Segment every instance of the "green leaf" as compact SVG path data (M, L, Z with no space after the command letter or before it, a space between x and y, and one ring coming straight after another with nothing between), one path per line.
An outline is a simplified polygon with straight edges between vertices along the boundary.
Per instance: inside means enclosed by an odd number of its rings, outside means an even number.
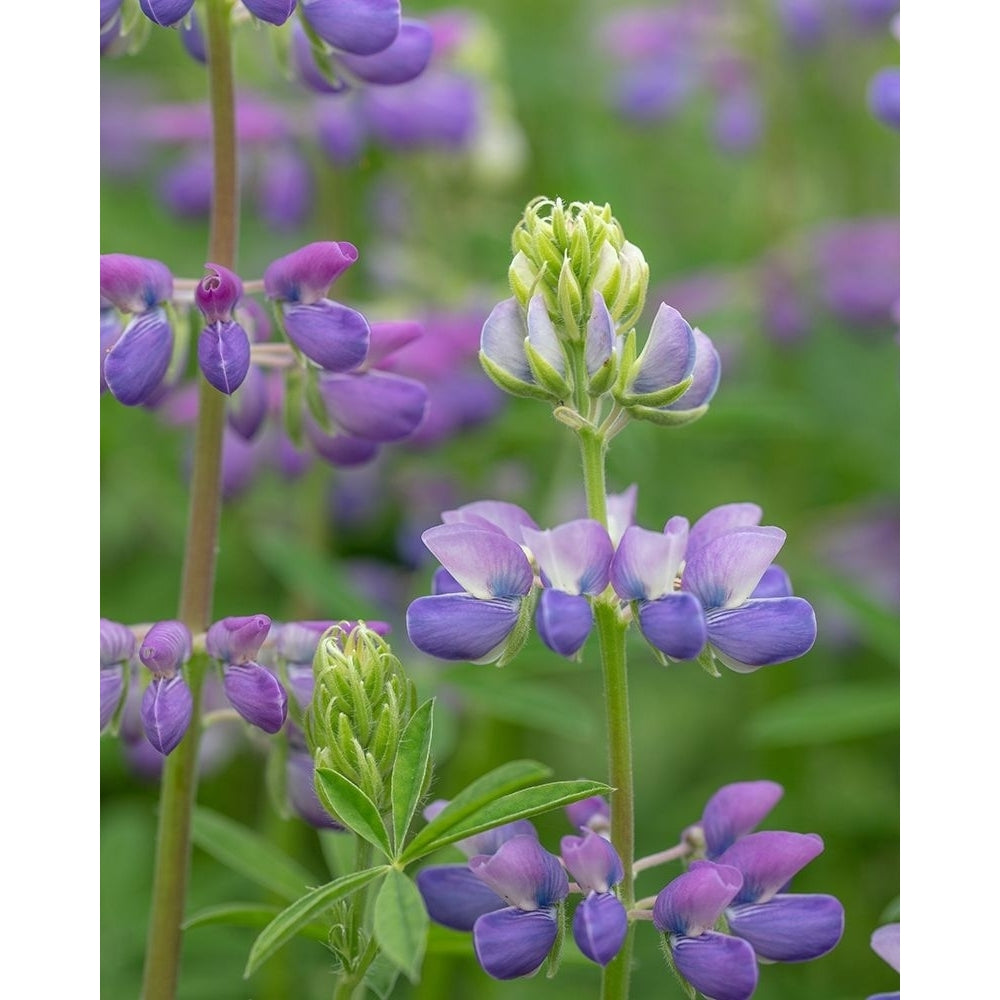
M243 978L248 978L265 961L333 904L347 897L373 880L387 870L384 865L351 874L315 889L298 899L277 915L258 937L251 948Z
M410 718L400 738L393 767L391 782L391 797L394 841L396 852L400 851L417 805L424 790L429 764L431 742L433 727L433 698L419 707Z
M196 807L193 815L192 836L194 843L226 866L248 878L255 883L289 900L297 898L307 886L316 882L316 876L255 832L221 815L203 807Z
M429 852L426 845L433 842L453 826L489 802L501 796L534 783L551 775L551 769L535 761L521 760L506 763L475 780L452 799L449 803L414 839L399 858L407 863Z
M899 727L899 690L896 684L857 683L808 690L788 697L758 712L750 726L750 735L759 745L772 746L810 745L893 732Z
M402 872L396 869L390 869L376 899L374 910L374 926L375 936L385 955L401 969L412 982L417 982L427 943L429 919L422 897L414 882Z
M420 844L421 854L426 854L459 840L499 825L530 817L590 796L608 794L612 789L604 783L586 780L552 782L522 789L493 800L454 824L428 844ZM403 857L407 862L420 855L412 853L416 838ZM431 827L430 823L423 833Z
M212 925L223 925L262 928L266 927L282 909L280 907L254 903L230 903L205 908L190 916L182 925L183 930ZM320 923L313 923L305 926L300 930L303 935L319 941L327 941L329 929Z
M382 1000L388 1000L396 984L400 970L384 953L380 952L372 962L365 974L363 982L366 987L373 992Z
M319 767L316 771L316 791L324 805L335 813L347 827L377 848L388 858L392 855L388 834L378 809L368 796L350 780L332 769Z

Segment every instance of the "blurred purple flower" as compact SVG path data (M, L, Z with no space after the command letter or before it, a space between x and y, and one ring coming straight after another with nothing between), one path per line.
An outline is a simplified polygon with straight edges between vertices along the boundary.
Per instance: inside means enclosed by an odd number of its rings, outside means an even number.
M154 23L160 26L169 27L176 24L189 13L194 4L194 0L139 0L140 10Z
M119 704L125 687L126 671L130 669L129 665L136 648L136 640L132 630L122 624L101 618L100 622L101 654L101 680L100 691L101 732L106 728Z
M871 934L871 946L877 955L885 961L898 973L900 969L900 924L896 922L879 927ZM900 1000L900 990L876 994L868 997L867 1000Z
M898 67L887 67L876 73L869 83L867 95L868 105L873 115L885 124L898 131L900 127L900 71Z

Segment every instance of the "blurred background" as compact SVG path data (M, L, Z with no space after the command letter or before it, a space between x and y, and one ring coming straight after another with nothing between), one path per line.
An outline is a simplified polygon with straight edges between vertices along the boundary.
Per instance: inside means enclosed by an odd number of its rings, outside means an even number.
M818 612L819 640L803 659L713 680L693 663L660 667L638 637L630 649L639 856L672 846L720 784L765 777L782 783L786 795L763 826L821 834L826 851L795 880L796 891L836 893L847 913L843 943L817 962L765 968L756 995L763 1000L846 1000L897 987L897 975L869 949L871 931L898 916L899 133L880 80L899 66L898 3L869 0L705 0L636 4L567 0L472 0L463 6L404 0L404 15L428 20L436 35L431 67L412 84L320 95L297 79L285 31L243 23L235 38L243 189L239 269L244 280L259 277L269 260L316 239L350 240L361 257L331 293L374 319L419 318L427 332L395 369L425 380L432 394L429 418L411 441L386 446L367 464L339 468L306 451L291 452L278 433L228 437L215 616L264 612L276 620L362 618L390 621L394 647L425 696L436 695L434 796L446 797L508 758L535 757L564 778L605 776L600 671L593 637L579 663L558 659L535 638L507 668L431 662L410 647L402 620L409 600L428 592L433 563L418 537L444 510L483 497L520 503L546 528L583 512L575 442L540 403L503 397L481 373L475 358L481 321L506 290L511 230L534 195L607 203L651 267L647 321L664 300L711 336L723 358L723 380L706 418L678 431L634 423L614 441L607 460L610 491L638 484L637 522L649 528L732 501L755 501L789 536L778 560ZM207 244L206 75L175 30L153 29L138 53L109 54L101 61L102 251L157 257L183 277L201 277ZM185 522L190 423L182 391L156 406L128 408L101 396L101 614L120 622L146 622L175 614ZM145 938L157 795L155 751L106 735L101 742L101 994L111 999L137 995ZM199 803L263 833L324 881L336 834L318 834L268 793L268 742L220 725L207 748ZM255 928L195 927L185 937L180 997L201 1000L329 997L331 956L315 941L297 940L246 982L240 978ZM596 992L600 971L568 947L558 978L496 983L477 968L468 936L435 930L420 986L396 985L398 998L565 997ZM189 911L232 900L275 900L196 847ZM634 997L678 996L650 927L638 927ZM536 821L550 850L570 828L561 813ZM643 873L636 890L653 896L678 867Z

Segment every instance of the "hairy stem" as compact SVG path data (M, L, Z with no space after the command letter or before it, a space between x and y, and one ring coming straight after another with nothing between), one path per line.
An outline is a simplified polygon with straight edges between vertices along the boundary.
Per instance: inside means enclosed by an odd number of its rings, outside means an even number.
M208 662L199 657L191 661L186 677L194 699L193 720L183 741L165 761L162 774L152 898L142 990L143 1000L174 1000L177 989L183 920L191 846L191 818L197 783L197 760L201 729L201 691ZM194 632L204 632L211 618L220 507L221 454L226 398L203 380L200 385L188 521L178 617ZM229 17L233 0L206 0L206 16L210 102L212 115L214 172L209 257L210 262L234 268L237 237L238 191L233 76Z

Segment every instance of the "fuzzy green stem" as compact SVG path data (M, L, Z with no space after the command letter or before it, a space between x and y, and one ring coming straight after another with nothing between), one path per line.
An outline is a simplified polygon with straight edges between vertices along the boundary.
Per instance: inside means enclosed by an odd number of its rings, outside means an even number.
M195 658L185 674L193 697L193 720L183 741L166 759L162 774L150 918L142 990L143 1000L173 1000L177 992L181 939L191 847L191 816L196 793L198 748L201 734L201 692L207 666L205 659ZM221 454L226 398L203 380L200 386L188 522L178 616L194 633L206 630L211 617L221 499ZM214 173L209 261L234 268L237 235L238 195L233 75L229 16L233 0L205 0L210 102L212 114Z

